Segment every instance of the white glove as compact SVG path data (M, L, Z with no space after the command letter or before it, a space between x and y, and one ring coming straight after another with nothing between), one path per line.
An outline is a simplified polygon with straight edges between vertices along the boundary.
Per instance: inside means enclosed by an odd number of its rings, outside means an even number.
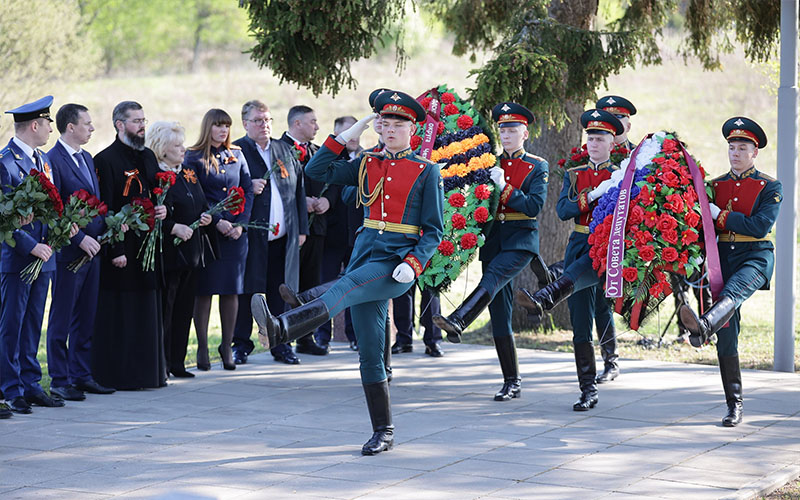
M721 212L721 210L718 206L713 203L709 203L709 206L711 214L713 219L716 220Z
M610 188L616 186L615 180L611 179L606 179L599 184L596 188L589 193L589 201L591 202L599 198L605 194Z
M493 182L497 185L498 189L502 191L505 188L506 184L505 178L505 174L504 170L500 167L492 167L490 170L490 176Z
M351 140L359 137L362 133L368 129L371 121L375 119L378 115L377 113L372 113L359 120L346 130L340 133L336 140L344 144Z
M408 283L412 282L416 278L415 273L411 266L405 262L401 262L395 269L392 274L392 278L401 283Z
M610 179L614 181L615 186L619 184L623 179L625 175L626 170L627 169L621 168L614 171L611 176Z

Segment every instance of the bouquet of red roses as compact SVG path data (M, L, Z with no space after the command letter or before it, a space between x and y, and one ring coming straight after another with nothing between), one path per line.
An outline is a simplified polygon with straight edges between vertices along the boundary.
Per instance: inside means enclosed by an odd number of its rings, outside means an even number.
M96 216L107 214L107 206L96 197L90 194L83 188L71 194L66 207L62 207L62 212L49 229L47 243L54 251L58 251L70 242L70 234L74 225L80 228L86 227ZM20 272L21 279L28 284L33 283L39 276L43 263L42 259L36 258Z
M161 246L163 235L161 230L162 224L162 219L156 219L154 229L148 234L139 250L137 257L143 254L142 265L144 271L150 271L154 270L155 256L155 244L159 243L159 251L163 250ZM155 205L163 205L167 192L176 183L176 173L171 171L156 173L156 179L159 185L152 190L156 197Z
M123 206L117 214L109 211L104 220L106 227L106 231L99 237L98 242L101 246L108 243L117 243L124 241L125 233L129 228L139 235L143 231L150 231L150 226L149 221L154 219L153 214L147 212L144 206L140 203L133 203ZM85 254L68 264L67 269L75 273L92 258Z
M37 219L50 226L54 225L63 212L63 203L57 189L45 174L36 169L31 169L29 175L24 177L21 183L0 198L0 212L3 216L0 226L2 233L2 241L13 247L17 244L13 237L13 232L21 227L21 222L30 217Z
M229 211L234 216L241 214L244 210L246 201L245 199L244 190L240 187L236 186L229 189L227 197L213 206L205 212L209 215L214 215L225 211ZM189 227L193 230L196 230L200 224L200 219L196 219ZM173 244L176 246L183 242L182 238L177 237L173 240Z

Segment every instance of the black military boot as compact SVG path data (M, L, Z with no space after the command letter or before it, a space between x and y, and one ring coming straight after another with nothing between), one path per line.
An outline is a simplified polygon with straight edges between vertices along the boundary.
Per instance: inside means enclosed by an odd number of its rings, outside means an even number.
M573 404L573 411L586 411L595 407L598 402L598 394L596 382L596 371L594 347L591 342L582 342L578 343L574 343L574 351L579 384L581 391L581 395L578 401Z
M491 301L491 297L488 291L480 286L473 291L457 309L446 318L440 315L433 315L432 319L435 325L447 333L447 340L453 343L460 343L463 331L473 322L488 305Z
M725 357L719 356L719 364L728 411L727 415L722 420L722 425L728 427L734 427L741 423L743 410L742 385L740 368L738 355Z
M293 290L286 284L280 284L279 287L279 294L282 300L292 309L296 308L305 303L306 302L301 301L297 293Z
M389 319L387 314L387 319L385 325L385 334L384 357L384 361L385 369L387 376L387 383L391 383L392 379L391 354L391 327Z
M297 339L296 344L296 352L306 354L322 356L329 354L329 349L321 346L314 339L313 333L310 333Z
M606 325L600 338L600 349L602 358L604 362L604 372L597 376L596 381L599 384L612 381L619 375L619 372L616 333L613 323Z
M361 451L363 455L372 455L392 449L394 443L393 436L394 427L392 423L388 381L385 380L380 382L371 384L363 384L367 404L372 424L373 434L369 441L364 444Z
M517 303L526 309L529 315L535 318L541 318L545 312L550 310L571 295L574 288L574 284L571 279L561 275L561 277L543 288L532 294L525 289L517 289L515 297Z
M689 339L692 346L697 347L704 345L710 336L715 333L727 323L734 314L736 310L736 305L733 299L727 296L721 296L719 299L702 317L698 318L692 308L685 304L681 306L679 313L680 322L690 333Z
M279 294L284 301L292 308L296 308L303 304L307 303L319 297L331 288L336 282L336 280L332 280L299 293L297 293L291 289L288 285L282 283L279 287Z
M508 401L512 399L521 397L521 379L519 375L517 352L513 335L498 337L494 338L495 345L504 379L504 383L500 391L495 394L494 401Z
M530 268L537 280L539 289L543 288L557 279L554 272L548 267L541 256L536 254L530 263ZM561 261L562 265L563 261Z
M313 331L331 318L328 309L322 300L316 299L295 309L290 310L279 316L273 316L268 308L265 296L261 294L254 294L251 300L251 312L258 326L258 334L263 347L268 348L293 341Z

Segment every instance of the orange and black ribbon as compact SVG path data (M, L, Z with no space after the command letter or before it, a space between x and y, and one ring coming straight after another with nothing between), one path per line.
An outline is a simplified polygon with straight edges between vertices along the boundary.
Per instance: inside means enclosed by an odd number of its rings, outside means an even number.
M139 193L143 193L143 186L138 176L139 172L137 168L132 170L125 170L123 174L127 177L123 191L123 196L128 196L129 194L131 185L134 180L138 183L139 187Z

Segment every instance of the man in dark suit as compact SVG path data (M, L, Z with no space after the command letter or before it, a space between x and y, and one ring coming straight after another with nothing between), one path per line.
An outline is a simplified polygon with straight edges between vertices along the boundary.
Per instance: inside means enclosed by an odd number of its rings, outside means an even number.
M84 391L96 394L111 394L115 389L103 387L92 379L90 364L90 345L95 320L99 287L99 259L94 258L101 248L97 239L104 229L103 216L98 216L71 239L70 245L62 249L56 257L56 273L54 281L47 333L47 348L48 370L51 377L51 394L57 395L66 400L80 401L85 399ZM86 106L70 103L61 107L56 115L56 124L61 136L48 154L52 162L53 180L65 204L72 193L82 189L99 198L99 187L91 155L81 147L89 141L94 128ZM86 255L92 259L74 273L66 268L72 260Z
M285 305L278 292L278 287L282 282L297 288L299 277L300 246L304 243L308 229L305 190L301 164L295 157L293 147L281 141L270 139L272 120L269 109L262 101L254 100L246 102L242 109L242 121L247 134L234 143L242 149L250 171L255 195L250 220L257 223L277 225L278 229L275 233L259 230L248 231L248 253L243 294L239 296L239 308L233 342L234 360L237 364L246 363L247 357L255 346L250 339L253 323L250 307L250 298L255 293L265 293L270 308L283 312ZM300 362L287 344L272 347L271 351L275 359L290 364L296 364Z
M322 265L327 227L327 213L339 196L340 187L315 180L304 174L304 184L306 196L306 208L309 222L308 235L300 250L300 267L299 290L303 291L321 284ZM311 142L319 129L314 111L309 106L295 105L288 112L288 130L281 136L280 140L294 149L296 156L304 168L319 148L319 146ZM317 355L325 355L329 351L315 343L314 336L310 334L297 340L296 352Z
M37 355L46 298L49 285L55 270L55 261L52 257L52 250L47 244L47 226L38 221L34 221L14 232L15 247L3 243L0 259L0 294L3 298L0 307L0 387L11 410L22 415L32 413L31 405L50 407L64 407L63 399L51 397L45 393L39 383L42 375ZM53 100L51 95L6 112L14 115L15 135L0 153L0 185L5 188L19 185L34 168L50 177L51 163L46 154L38 148L46 144L52 129L49 109ZM40 274L30 285L20 278L20 271L37 258L44 261Z

